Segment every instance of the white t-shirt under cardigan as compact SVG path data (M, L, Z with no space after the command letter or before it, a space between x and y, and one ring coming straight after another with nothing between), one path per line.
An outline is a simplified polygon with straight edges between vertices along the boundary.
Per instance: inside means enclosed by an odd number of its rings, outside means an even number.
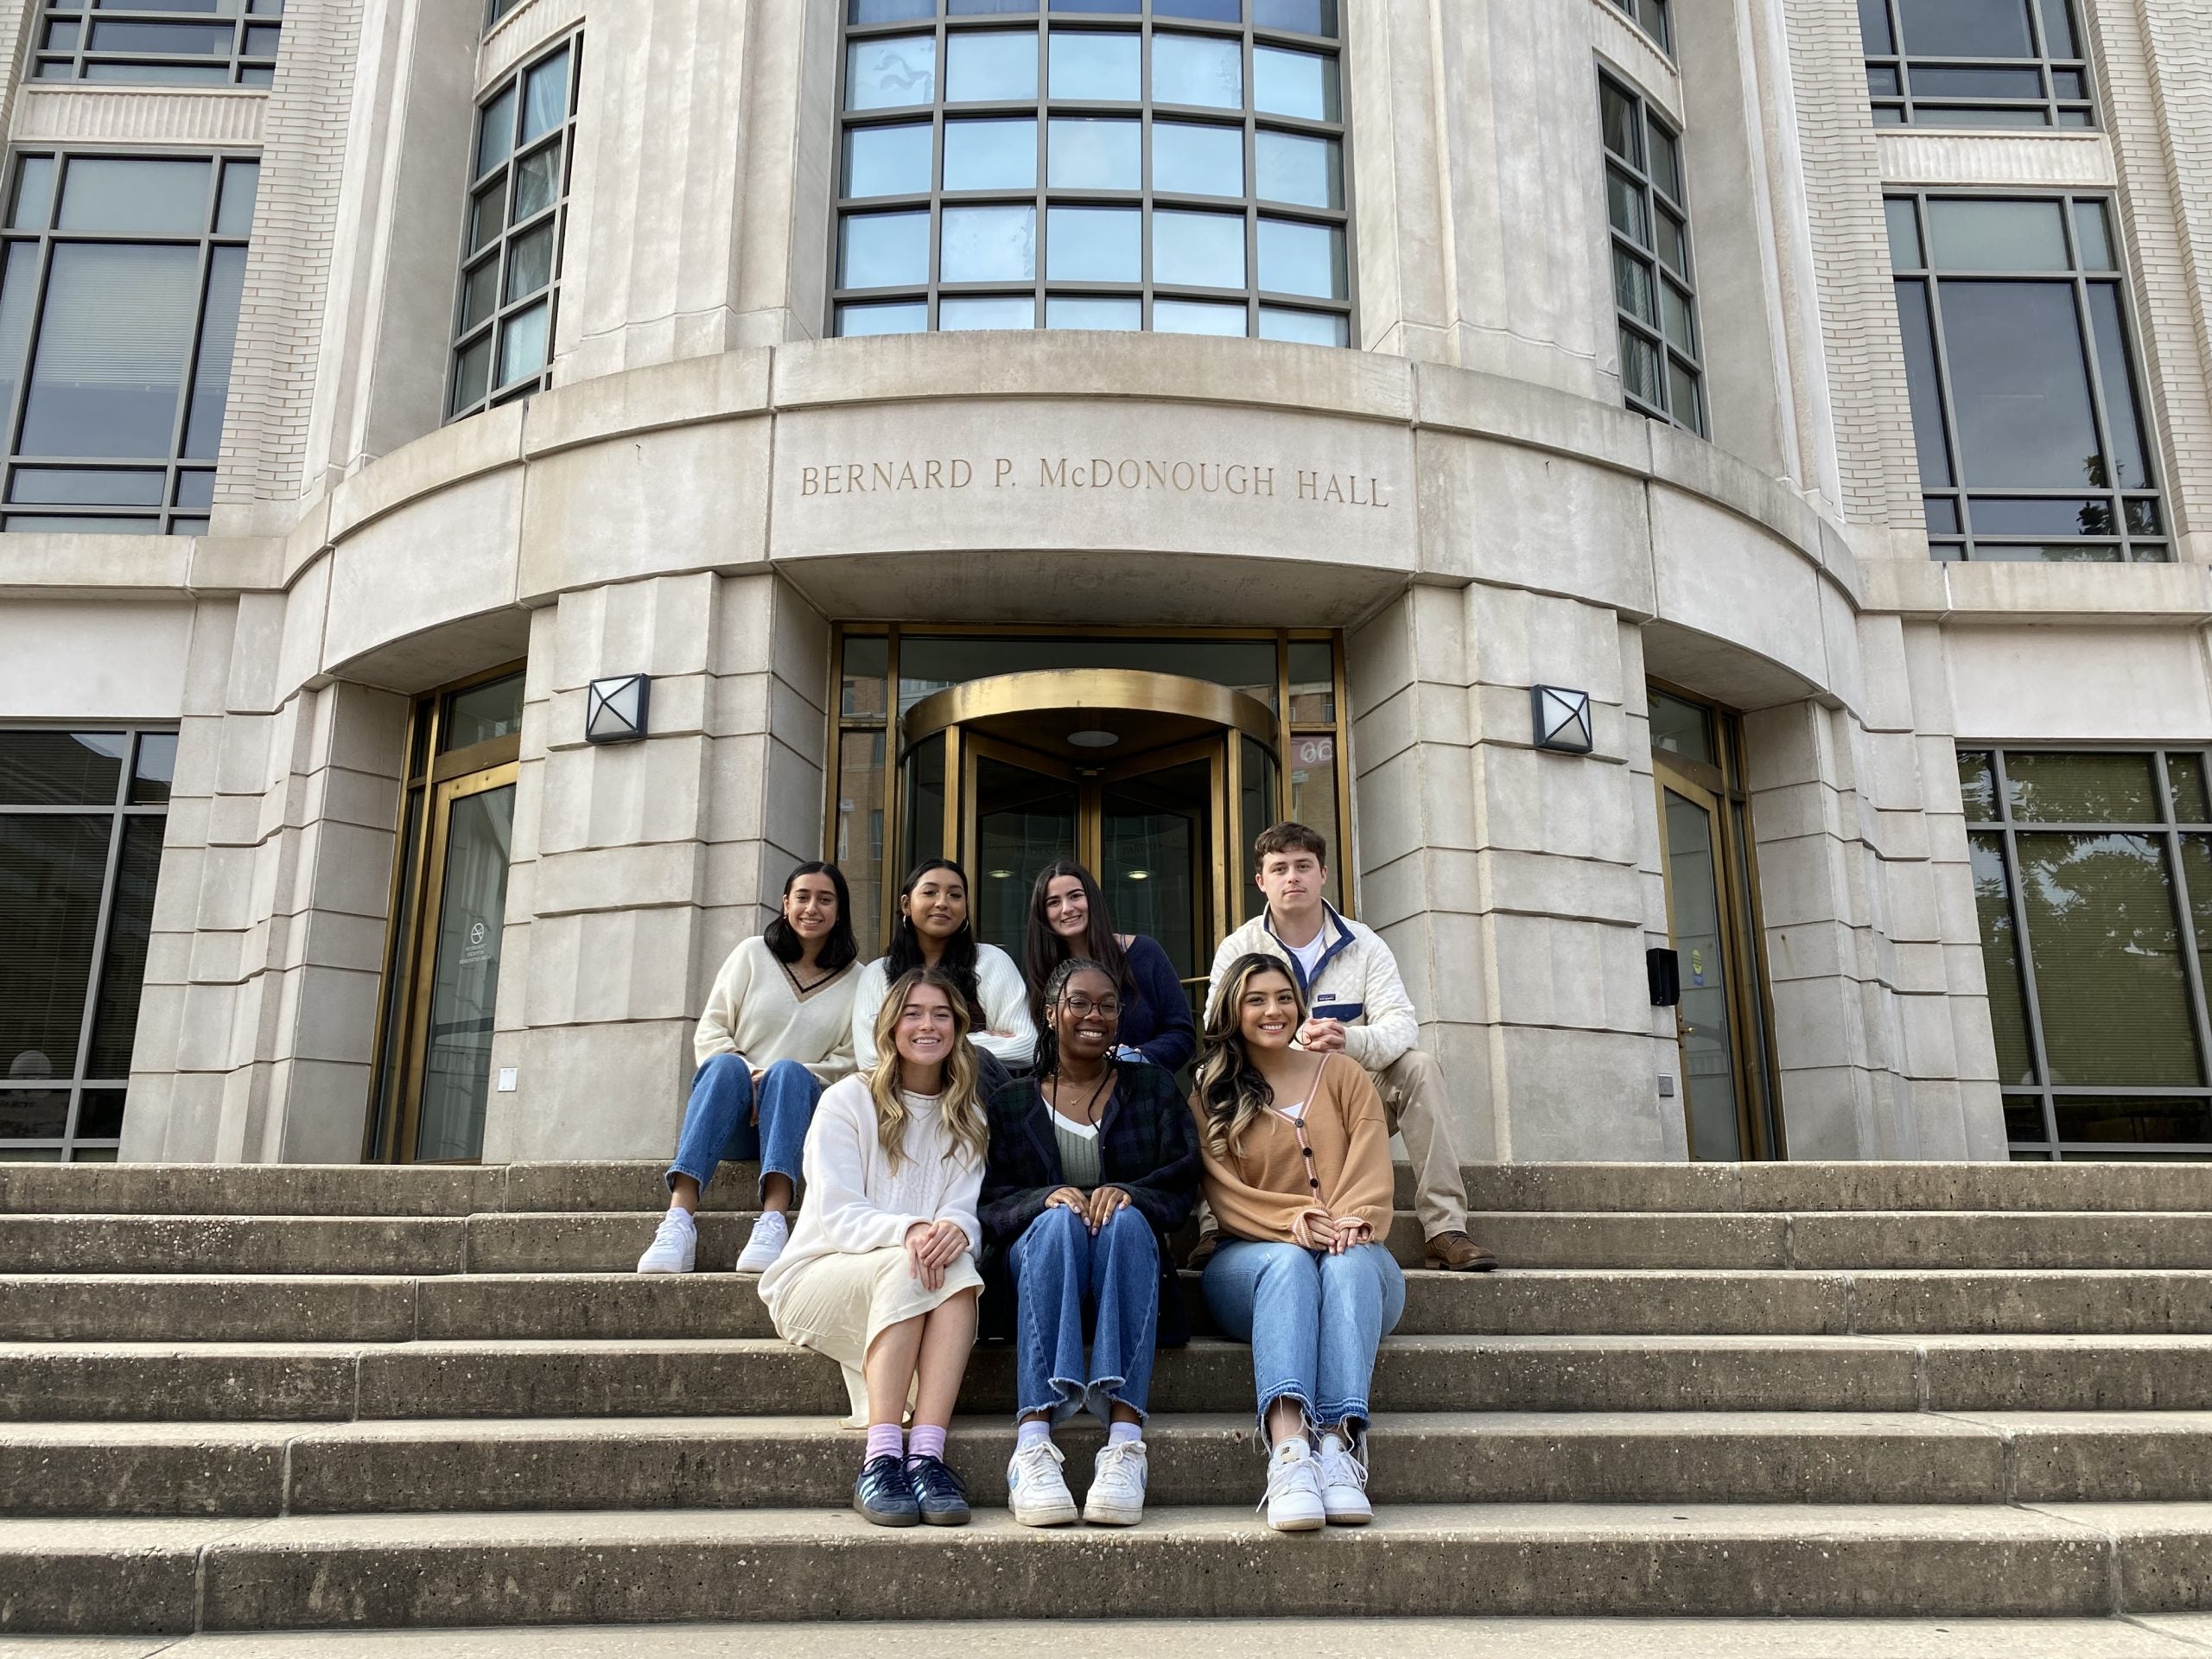
M785 965L777 959L763 938L756 936L742 941L722 964L694 1034L695 1064L701 1066L718 1054L738 1053L757 1071L785 1059L799 1062L824 1086L854 1071L852 1046L854 997L864 970L850 963L834 978L802 994Z
M977 1030L970 1033L973 1043L1012 1068L1024 1068L1033 1063L1037 1035L1029 1011L1027 986L1019 968L1004 950L988 944L977 944L977 988L983 1005ZM874 1040L875 1022L888 990L886 958L878 958L861 973L853 1001L851 1047L859 1072L871 1071L879 1057Z

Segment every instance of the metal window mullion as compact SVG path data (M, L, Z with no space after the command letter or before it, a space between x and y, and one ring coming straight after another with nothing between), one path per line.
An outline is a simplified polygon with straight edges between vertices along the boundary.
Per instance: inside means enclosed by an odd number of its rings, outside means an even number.
M2063 239L2069 264L2070 287L2100 459L2106 473L2103 491L2113 517L2113 535L2120 543L2123 561L2133 562L2125 503L2118 475L2108 412L2102 385L2094 316L2089 305L2088 280L2085 273L2075 223L2076 199L2070 195L2054 198L2060 209ZM2040 29L2039 8L2031 8ZM2162 759L2158 769L2162 782L2164 774ZM2107 239L2113 234L2107 224Z
M2051 1070L2048 1059L2031 938L2029 930L2005 750L1993 745L1990 750L1996 820L1994 823L2000 836L2000 852L2017 943L2016 952L2030 1044L2047 1142L2055 1159L2059 1139L2056 1119Z
M2197 1071L2201 1085L2212 1086L2212 1014L2209 1015L2186 864L2182 855L2183 834L2177 824L2164 750L2152 750L2154 784L2161 804L2177 921L2181 938L2184 976L2190 998L2193 1030L2197 1044Z
M1923 256L1929 266L1924 280L1924 302L1927 307L1941 421L1947 449L1947 460L1959 512L1959 529L1963 553L1971 561L1975 549L1970 493L1953 393L1941 291L1941 278L1936 270L1926 198L1917 194L1911 197Z
M206 313L209 298L212 248L204 236L199 244L197 270L198 293L194 309L193 334L185 354L185 368L174 410L168 461L163 474L162 523L167 529L173 505L176 465L182 455L206 328ZM216 175L216 188L220 191L220 166L212 169ZM214 210L211 206L208 221L212 222Z
M129 728L114 800L110 804L108 842L77 1046L69 1085L70 1090L64 1129L65 1162L74 1142L91 1041L99 1007L113 911L124 817L121 809L127 800L136 766L137 732Z

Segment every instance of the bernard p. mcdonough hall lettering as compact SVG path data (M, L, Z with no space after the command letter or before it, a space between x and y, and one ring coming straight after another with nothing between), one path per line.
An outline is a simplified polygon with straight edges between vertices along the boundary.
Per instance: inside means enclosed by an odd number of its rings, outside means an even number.
M1021 458L994 456L975 461L960 457L896 461L843 461L800 466L798 495L803 499L857 495L892 495L982 490L1091 491L1272 499L1335 506L1388 510L1393 505L1393 488L1374 474L1235 461L1095 456Z

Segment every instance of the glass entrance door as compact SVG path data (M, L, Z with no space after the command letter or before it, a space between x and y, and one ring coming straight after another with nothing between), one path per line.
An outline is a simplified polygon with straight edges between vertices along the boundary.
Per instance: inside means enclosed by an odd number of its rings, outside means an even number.
M918 702L905 723L903 840L910 864L944 851L964 864L974 885L973 908L978 938L1020 956L1034 880L1053 860L1077 857L1097 876L1120 931L1147 934L1161 944L1186 982L1204 976L1218 940L1243 918L1233 913L1242 844L1281 815L1281 772L1272 743L1273 715L1250 697L1168 675L1050 671L970 683Z
M1739 747L1732 716L1654 685L1649 690L1654 770L1669 932L1680 969L1681 1001L1675 1010L1681 1083L1690 1156L1701 1160L1767 1159L1783 1156L1778 1115L1775 1109L1747 799L1739 782Z
M499 976L517 770L510 764L439 785L434 806L431 866L435 877L423 933L427 960L418 976L420 1039L413 1059L416 1081L410 1155L416 1161L474 1160L481 1155L495 1004Z
M1071 855L1079 841L1084 788L1074 767L1029 751L973 736L963 746L969 772L965 789L972 825L964 839L975 852L963 861L975 887L970 909L977 937L1020 959L1030 891L1039 872L1056 860Z
M524 690L518 664L424 696L417 703L410 729L378 1036L366 1157L386 1161L467 1161L481 1157L514 815Z
M1665 880L1671 934L1679 961L1681 1000L1676 1014L1691 1155L1696 1159L1734 1160L1745 1155L1740 1106L1744 1090L1738 1066L1735 1023L1731 1005L1734 972L1725 926L1721 823L1716 804L1709 795L1684 780L1669 779L1659 785L1666 846Z

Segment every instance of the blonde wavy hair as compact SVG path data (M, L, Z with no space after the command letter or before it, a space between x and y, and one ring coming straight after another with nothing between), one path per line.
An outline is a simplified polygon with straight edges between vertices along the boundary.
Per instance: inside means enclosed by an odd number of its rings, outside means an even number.
M899 1090L900 1059L894 1041L899 1020L911 995L922 986L934 987L944 995L954 1014L956 1033L950 1058L944 1063L940 1109L956 1148L980 1166L985 1160L988 1123L978 1087L979 1069L975 1052L968 1039L972 1023L967 1001L950 978L933 969L918 968L905 972L889 988L876 1017L874 1038L880 1058L866 1081L876 1114L879 1141L894 1170L906 1160L904 1140L908 1112Z
M1296 976L1279 957L1254 951L1232 962L1206 1017L1196 1090L1202 1109L1209 1150L1224 1161L1238 1155L1245 1131L1274 1105L1274 1091L1253 1061L1242 1032L1242 1003L1250 980L1263 973L1278 974L1288 981L1297 999L1296 1023L1302 1027L1307 1014L1306 996Z

